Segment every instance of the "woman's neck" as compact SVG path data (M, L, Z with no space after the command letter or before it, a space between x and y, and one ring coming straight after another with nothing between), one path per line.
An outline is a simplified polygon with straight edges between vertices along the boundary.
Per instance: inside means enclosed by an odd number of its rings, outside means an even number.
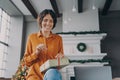
M42 33L45 38L49 37L50 33L51 32L46 31L42 31Z

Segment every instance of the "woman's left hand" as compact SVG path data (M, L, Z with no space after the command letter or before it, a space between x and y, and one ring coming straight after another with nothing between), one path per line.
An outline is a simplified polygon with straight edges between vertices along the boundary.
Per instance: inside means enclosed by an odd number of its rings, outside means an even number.
M63 58L65 56L61 53L59 53L54 57L59 58Z

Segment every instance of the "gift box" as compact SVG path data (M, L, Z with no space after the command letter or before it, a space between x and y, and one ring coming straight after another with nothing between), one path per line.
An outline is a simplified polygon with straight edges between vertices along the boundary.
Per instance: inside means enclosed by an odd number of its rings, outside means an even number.
M60 69L68 65L69 65L69 61L67 57L62 57L64 58L56 59L52 59L48 60L43 64L40 66L40 71L43 72L50 68L59 68Z

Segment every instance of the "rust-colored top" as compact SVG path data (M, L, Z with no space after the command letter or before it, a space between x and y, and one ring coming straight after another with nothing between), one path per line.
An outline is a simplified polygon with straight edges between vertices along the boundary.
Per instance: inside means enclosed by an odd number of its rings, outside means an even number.
M54 59L55 57L58 53L62 53L63 55L63 45L61 36L58 36L60 35L50 33L50 36L48 38L44 38L42 34L39 32L38 33L34 33L30 35L29 36L27 41L26 48L24 56L24 58L26 65L30 67L28 73L27 78L26 76L27 80L43 80L43 73L40 72L40 67L46 60L50 59ZM37 44L38 45L40 44L45 44L47 48L47 51L44 51L39 54L40 55L35 54Z

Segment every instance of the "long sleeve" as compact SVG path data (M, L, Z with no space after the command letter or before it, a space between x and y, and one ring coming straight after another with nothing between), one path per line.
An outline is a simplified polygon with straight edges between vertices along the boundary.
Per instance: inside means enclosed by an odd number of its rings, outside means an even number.
M24 56L24 59L27 66L29 66L33 64L33 63L38 57L33 50L32 47L31 37L29 36L27 40L26 48Z

